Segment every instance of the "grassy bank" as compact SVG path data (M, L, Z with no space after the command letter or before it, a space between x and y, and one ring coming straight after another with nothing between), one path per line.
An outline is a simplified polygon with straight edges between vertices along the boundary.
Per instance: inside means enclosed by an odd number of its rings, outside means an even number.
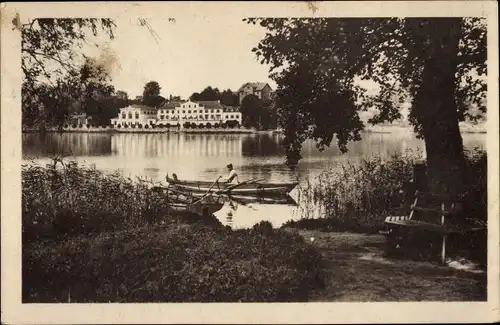
M31 164L23 166L22 182L23 230L22 264L23 302L165 302L306 301L314 288L321 288L325 282L321 270L322 258L300 235L273 228L269 223L263 222L250 229L234 231L222 225L214 216L202 218L192 214L175 214L170 211L162 195L149 189L144 183L127 179L118 174L105 174L93 168L84 168L72 162L55 162L51 165L39 166Z

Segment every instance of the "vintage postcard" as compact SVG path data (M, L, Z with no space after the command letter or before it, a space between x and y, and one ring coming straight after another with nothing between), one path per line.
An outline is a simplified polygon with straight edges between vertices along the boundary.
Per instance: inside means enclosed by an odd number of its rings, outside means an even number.
M493 322L499 320L499 204L498 3L491 1L342 1L206 2L102 2L1 3L1 170L2 324L194 323L360 323Z

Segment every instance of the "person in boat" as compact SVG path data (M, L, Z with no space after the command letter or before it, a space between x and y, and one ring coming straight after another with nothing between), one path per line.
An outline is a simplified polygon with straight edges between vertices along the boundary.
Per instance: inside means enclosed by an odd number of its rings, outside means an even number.
M239 179L237 174L235 170L234 171L233 166L232 164L228 164L227 167L229 171L229 173L228 177L226 181L228 183L235 183L232 181L235 181L237 183L239 183Z

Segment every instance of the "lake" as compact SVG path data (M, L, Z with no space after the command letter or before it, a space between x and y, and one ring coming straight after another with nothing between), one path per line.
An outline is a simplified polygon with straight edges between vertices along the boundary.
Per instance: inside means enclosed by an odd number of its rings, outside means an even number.
M232 163L239 175L240 181L256 177L265 179L270 182L285 182L298 180L302 184L308 180L313 181L323 171L338 167L347 162L354 162L377 154L388 159L392 154L403 153L407 150L424 150L423 140L416 139L412 132L398 132L389 133L364 133L361 141L348 144L348 153L342 154L335 143L320 153L312 141L305 141L302 152L302 159L295 170L291 170L286 166L284 149L280 146L284 136L277 134L218 134L156 133L152 134L130 133L65 133L61 134L51 133L44 135L29 133L22 136L22 154L25 162L32 159L41 164L49 161L49 157L58 154L87 165L95 164L96 168L105 171L120 170L124 176L134 178L138 176L165 182L166 174L176 173L180 179L214 181L219 175L227 176L226 164ZM263 220L268 220L276 227L291 219L297 220L303 216L300 206L265 204L232 204L228 202L216 215L222 223L236 228L249 227ZM486 148L486 134L467 133L462 135L465 147L471 149L475 147ZM299 188L290 193L293 198L300 203Z

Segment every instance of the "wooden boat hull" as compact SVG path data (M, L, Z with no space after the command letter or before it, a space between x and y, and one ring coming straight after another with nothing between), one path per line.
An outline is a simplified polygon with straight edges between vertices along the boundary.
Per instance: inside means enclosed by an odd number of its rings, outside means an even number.
M229 190L228 194L235 195L248 195L271 196L280 196L285 195L292 191L298 184L297 182L291 183L256 183L258 182L244 184L240 186L236 186L232 183L218 182L214 185L214 182L194 181L183 181L175 180L167 176L167 180L170 185L180 190L188 192L199 193L213 192L216 193L224 193L228 188L235 187Z
M212 214L220 210L224 206L224 201L217 197L209 195L203 197L191 195L188 193L177 191L167 187L156 186L153 190L163 192L165 195L165 199L169 202L169 206L172 211L181 212L187 211L196 213L201 215Z
M176 212L192 212L204 216L210 215L222 209L224 202L208 202L210 203L203 202L191 204L179 203L171 203L170 206L171 209Z

